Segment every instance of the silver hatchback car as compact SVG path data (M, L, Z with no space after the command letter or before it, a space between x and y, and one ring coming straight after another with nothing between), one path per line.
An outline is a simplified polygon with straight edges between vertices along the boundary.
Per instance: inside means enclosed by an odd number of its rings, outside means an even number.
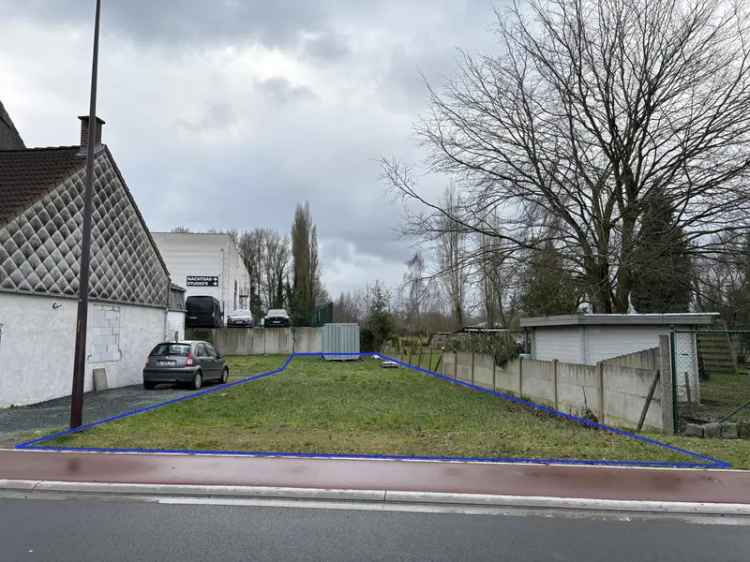
M149 355L143 370L143 386L147 389L153 389L157 384L170 383L175 383L187 385L196 390L201 388L205 382L213 381L222 384L226 383L229 377L229 369L226 365L224 359L209 342L201 341L185 341L181 342L164 342L155 346Z

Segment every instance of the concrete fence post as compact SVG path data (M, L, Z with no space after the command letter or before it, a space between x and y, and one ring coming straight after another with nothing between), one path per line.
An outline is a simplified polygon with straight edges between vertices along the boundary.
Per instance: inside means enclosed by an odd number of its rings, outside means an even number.
M492 357L492 390L495 391L496 389L496 363L494 355Z
M518 391L519 397L523 398L523 357L519 357L518 380Z
M601 361L598 365L598 387L600 412L599 421L601 423L606 423L605 418L605 398L604 375L604 365Z
M474 384L475 382L475 353L476 352L472 351L471 360L471 383Z
M673 387L672 350L670 336L663 335L659 337L659 364L661 387L662 430L665 434L670 435L674 434L675 419L674 412Z
M558 384L558 370L559 362L556 358L553 362L553 386L554 408L559 409Z
M458 352L454 352L454 379L458 379Z

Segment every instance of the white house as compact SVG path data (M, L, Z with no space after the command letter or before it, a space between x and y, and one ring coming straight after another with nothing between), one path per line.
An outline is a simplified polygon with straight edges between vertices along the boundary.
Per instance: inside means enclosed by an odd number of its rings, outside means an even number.
M582 314L529 318L521 319L521 325L527 335L531 358L544 361L556 360L567 363L594 365L604 360L658 347L660 335L668 335L675 331L675 367L678 377L678 387L684 387L683 377L687 373L692 388L698 388L698 351L695 330L707 328L718 319L719 313L678 313L674 314Z
M29 404L71 394L78 288L88 118L82 118L81 146L26 149L5 111L0 111L0 407ZM170 292L169 273L109 149L101 143L101 119L96 146L90 299L85 390L93 389L92 370L105 369L109 387L140 384L143 361L152 347L166 337Z
M210 233L154 232L153 236L170 272L172 281L186 289L185 298L192 296L212 296L219 300L225 315L233 310L249 308L250 279L238 249L232 238L228 234Z

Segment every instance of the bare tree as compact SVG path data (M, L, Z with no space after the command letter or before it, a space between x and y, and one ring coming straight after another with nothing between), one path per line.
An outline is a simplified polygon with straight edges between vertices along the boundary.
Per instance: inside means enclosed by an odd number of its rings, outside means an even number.
M280 308L286 306L286 295L285 288L288 278L288 269L290 261L290 243L288 237L283 237L278 233L269 229L258 228L252 231L242 233L238 238L238 245L242 259L250 277L251 309L255 315L262 316L269 308Z
M696 308L701 311L709 311L720 312L725 324L734 328L750 326L750 258L750 232L741 241L732 239L723 244L725 251L711 259L701 256L695 260L694 291L696 295Z
M425 262L421 253L418 251L406 262L407 270L404 276L404 282L402 286L402 293L406 293L402 296L403 319L407 330L411 332L420 332L422 327L421 322L421 317L423 302L425 300L427 288L427 283L425 271Z
M530 255L551 243L562 253L584 285L595 312L626 312L632 287L638 234L650 193L660 188L675 212L674 229L684 232L693 255L721 256L716 233L733 240L747 229L750 205L747 183L750 167L750 49L748 6L738 0L529 0L497 14L499 53L495 56L462 55L460 76L441 90L431 88L432 110L418 131L430 152L429 171L450 174L462 188L462 205L453 213L421 194L410 170L395 162L383 162L387 178L405 197L421 202L433 215L445 216L469 231L506 241L509 248ZM490 211L504 219L502 231L485 220Z
M290 239L272 231L267 231L264 242L263 266L265 281L263 288L266 306L270 308L284 308L286 304L285 286L288 276L288 268L290 261Z
M440 273L440 277L451 304L451 312L455 327L461 329L464 325L464 320L467 273L466 251L467 247L467 234L462 225L450 218L457 214L462 202L456 193L456 189L452 186L446 190L443 205L446 210L446 214L438 218L438 225L437 229L440 233L436 246L437 257Z
M517 289L521 274L518 264L516 248L514 248L504 239L481 233L477 235L478 241L477 249L472 253L476 256L475 274L478 278L477 282L482 313L488 328L492 328L498 326L509 327L517 299ZM494 229L501 232L502 228L500 217L493 214L485 219Z
M245 232L240 235L238 246L241 257L249 276L250 284L250 309L256 318L261 318L264 312L263 291L263 274L264 268L263 251L265 238L267 231L264 229L256 229L250 232Z
M339 297L335 302L334 307L334 321L338 323L361 323L365 318L367 311L365 293L360 290L358 291L341 293Z

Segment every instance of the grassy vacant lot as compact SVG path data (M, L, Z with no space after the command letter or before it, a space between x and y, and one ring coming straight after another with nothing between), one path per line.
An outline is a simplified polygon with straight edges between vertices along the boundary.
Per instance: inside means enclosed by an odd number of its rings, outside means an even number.
M384 370L373 360L343 363L327 362L317 358L297 359L280 375L129 418L47 444L80 447L126 447L299 452L314 453L424 455L598 459L691 460L680 455L605 432L588 429L558 418L537 414L496 397L475 392L405 369ZM708 442L675 438L673 443L694 448L750 467L750 447L735 450L737 442L707 447ZM275 368L285 360L280 357L231 358L233 373L249 374Z
M230 369L230 382L242 379L254 374L271 371L282 366L288 356L272 355L265 356L226 356L226 362Z

